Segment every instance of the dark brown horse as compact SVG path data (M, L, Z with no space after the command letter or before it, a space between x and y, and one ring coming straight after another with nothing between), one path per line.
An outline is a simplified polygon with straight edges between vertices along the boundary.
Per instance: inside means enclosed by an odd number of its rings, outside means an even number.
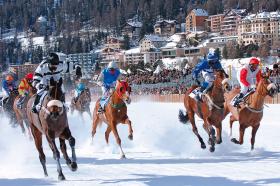
M266 95L273 97L276 92L276 88L275 84L270 81L268 75L262 75L260 82L258 83L256 91L247 97L243 103L237 108L232 106L231 102L234 98L240 91L240 89L235 89L225 94L225 108L226 112L224 118L227 114L231 113L230 120L230 130L231 130L230 134L232 134L232 125L234 121L239 121L240 126L239 129L239 140L232 138L232 142L236 144L243 144L244 133L246 128L252 127L251 144L251 150L255 149L254 148L255 139L256 133L260 125L263 115L263 108Z
M118 133L117 129L117 125L120 123L127 124L129 127L129 135L128 137L131 141L133 138L133 132L132 128L131 123L127 115L127 108L126 103L130 104L130 98L131 88L127 82L128 81L119 81L118 79L116 86L116 87L109 99L108 103L105 107L105 113L103 114L98 114L98 110L100 105L100 99L97 101L93 112L94 120L93 118L92 129L92 138L95 135L97 126L102 124L104 121L107 125L107 129L105 133L105 138L107 143L108 143L109 137L110 132L112 131L115 137L116 141L119 146L121 154L121 158L125 158L125 155L122 149L121 144L121 140Z
M13 125L12 126L12 127L16 127L17 125L16 115L13 109L13 105L16 98L19 95L18 90L19 89L15 89L13 90L12 90L9 97L5 100L4 99L3 107L3 111L9 119L9 124Z
M31 111L31 110L35 97L30 98L27 105L27 114L30 124L36 147L39 153L39 158L43 168L45 176L47 176L46 161L42 146L42 135L45 134L50 147L53 152L53 156L56 161L57 165L58 177L59 180L64 180L65 178L62 172L62 169L60 163L60 153L56 145L55 140L57 138L59 138L60 144L60 148L66 161L66 163L72 171L76 171L77 167L75 149L75 140L71 133L68 123L67 115L67 111L61 100L65 99L61 88L62 82L61 78L58 83L52 79L50 81L48 93L43 99L42 107L37 115ZM68 140L71 147L72 153L72 161L68 156L66 148L65 140Z
M74 101L74 97L71 101L70 109L71 111L71 115L76 109L80 114L83 119L82 114L85 112L87 112L92 119L92 117L90 111L91 95L89 88L85 88L81 93L76 102Z
M195 114L200 117L203 121L203 127L209 136L208 144L211 145L210 150L213 153L215 149L215 143L219 144L222 143L222 122L224 114L224 92L230 88L226 76L225 72L223 70L215 71L215 78L212 89L208 93L203 96L203 102L199 101L196 101L196 99L190 96L191 92L198 86L191 87L186 93L184 99L184 105L187 111L186 116L180 109L179 116L179 120L183 123L191 122L193 131L198 138L201 144L201 148L205 149L206 145L198 132L195 122ZM211 126L215 126L217 131L217 140L215 134L215 129Z
M21 108L18 108L17 104L20 98L20 96L18 96L16 97L13 105L13 109L16 115L16 117L17 121L21 128L23 133L25 133L25 129L24 124L25 122L26 128L27 128L30 139L32 139L32 136L29 122L27 116L26 112L27 110L27 103L30 98L31 97L36 93L36 89L31 86L30 85L29 91L29 95L25 97Z

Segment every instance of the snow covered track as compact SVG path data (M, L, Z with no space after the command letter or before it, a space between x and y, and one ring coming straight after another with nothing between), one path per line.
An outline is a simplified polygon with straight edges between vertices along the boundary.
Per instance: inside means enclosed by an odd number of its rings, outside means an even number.
M104 139L105 125L97 129L96 137L91 145L91 120L86 114L84 123L77 113L68 116L72 134L76 139L77 155L79 168L77 172L71 172L66 166L65 162L61 161L67 181L61 182L57 181L56 164L52 157L52 153L44 138L44 147L47 158L47 166L49 173L49 177L45 178L38 158L38 154L33 141L29 141L27 136L22 135L19 127L15 129L9 126L6 119L1 119L0 142L1 165L0 174L0 185L6 186L17 185L23 186L38 185L103 185L154 186L158 185L163 186L167 185L182 186L190 185L201 186L242 186L265 185L280 185L280 168L279 164L280 150L279 138L280 124L279 111L280 105L270 105L264 111L264 116L256 138L255 150L250 152L250 129L246 133L243 147L231 143L229 136L229 117L223 123L223 143L216 146L216 153L211 153L207 150L202 150L189 125L182 125L178 120L178 110L183 108L183 104L139 102L131 104L127 109L134 128L134 142L126 138L128 134L126 125L118 125L119 132L122 139L123 146L128 159L120 160L118 147L111 133L109 141L110 145L108 147ZM202 120L197 120L197 126L203 138L207 140L207 134L202 128ZM233 127L233 137L238 137L238 125L236 122Z

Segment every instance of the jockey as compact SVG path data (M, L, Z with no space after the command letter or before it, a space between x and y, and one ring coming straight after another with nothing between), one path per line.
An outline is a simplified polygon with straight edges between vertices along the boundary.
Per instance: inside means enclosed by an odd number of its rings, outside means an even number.
M74 94L74 102L76 103L80 95L85 89L86 87L84 83L83 82L79 82L76 87Z
M198 93L196 97L197 100L201 100L201 96L202 94L206 94L211 87L215 79L214 72L214 70L218 70L223 68L222 67L218 57L214 52L209 52L206 59L204 59L199 63L196 65L192 73L193 80L194 79L197 83L197 84L201 86ZM204 79L204 82L200 83L200 82L198 79L199 73L202 72L202 75Z
M70 73L75 70L76 70L76 75L79 79L82 75L81 67L78 65L68 61L60 61L59 56L55 53L50 53L47 58L42 61L37 68L34 75L33 80L32 86L36 88L37 90L36 97L34 103L33 102L32 112L37 113L41 107L43 99L47 93L49 82L51 78L58 82L62 77L62 73ZM65 99L60 101L65 102Z
M256 58L251 58L249 64L244 66L239 70L237 74L237 78L241 87L241 91L237 97L233 100L233 106L236 107L242 101L244 96L248 93L250 92L254 92L256 88L256 85L253 80L256 78L257 83L260 81L261 77L261 70L259 67L260 61Z
M15 82L13 76L11 75L7 75L5 79L5 80L2 81L2 91L3 93L2 97L3 95L1 102L2 107L5 104L3 104L5 99L7 99L10 95L11 91L15 90L16 88Z
M98 113L100 113L104 112L104 108L106 103L107 103L107 99L108 99L111 93L110 94L110 90L115 88L116 82L118 80L120 73L120 71L115 61L113 61L108 64L107 68L103 69L103 70L100 74L98 79L98 83L97 84L102 87L102 96L100 102L100 106L98 110Z
M29 92L32 85L33 79L33 74L31 73L27 73L29 74L26 74L24 78L21 81L18 88L19 96L20 96L19 99L17 103L17 107L20 108L21 108L24 101L27 95L29 95L30 92Z

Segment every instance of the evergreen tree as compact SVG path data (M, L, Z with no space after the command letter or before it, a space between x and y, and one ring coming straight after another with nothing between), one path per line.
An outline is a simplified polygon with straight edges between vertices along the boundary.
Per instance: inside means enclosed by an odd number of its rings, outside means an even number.
M124 44L123 49L127 50L130 49L130 40L128 35L126 35L128 34L124 35Z
M228 53L227 46L224 46L222 54L223 56L223 58L228 59Z

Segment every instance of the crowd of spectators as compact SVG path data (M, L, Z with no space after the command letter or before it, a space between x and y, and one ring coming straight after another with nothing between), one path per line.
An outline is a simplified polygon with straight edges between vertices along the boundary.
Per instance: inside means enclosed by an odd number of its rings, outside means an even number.
M184 94L186 91L188 87L184 84L183 83L176 86L160 87L155 87L143 88L139 88L133 89L132 95L161 95L178 94Z
M148 72L149 71L145 72L139 71L137 73L128 75L129 82L132 84L138 85L145 84L155 84L160 83L175 82L179 82L179 80L183 78L187 75L191 73L191 69L178 70L174 69L172 70L166 69L164 69L158 73Z

